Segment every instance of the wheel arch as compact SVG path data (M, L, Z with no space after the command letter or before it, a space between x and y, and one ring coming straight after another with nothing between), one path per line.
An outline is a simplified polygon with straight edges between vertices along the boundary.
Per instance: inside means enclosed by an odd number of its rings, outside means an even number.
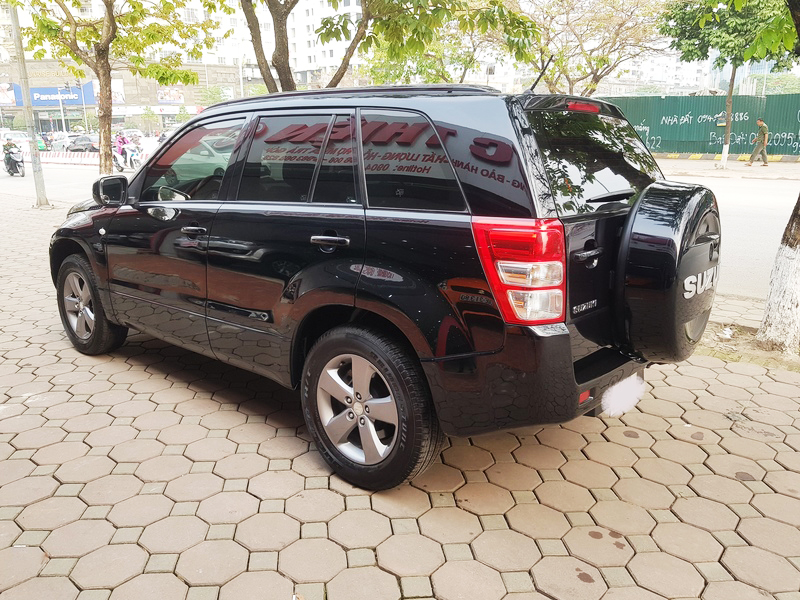
M56 285L59 270L61 265L66 258L73 254L81 254L91 263L93 262L89 253L80 243L73 239L65 238L60 238L53 241L50 250L50 267L52 282Z

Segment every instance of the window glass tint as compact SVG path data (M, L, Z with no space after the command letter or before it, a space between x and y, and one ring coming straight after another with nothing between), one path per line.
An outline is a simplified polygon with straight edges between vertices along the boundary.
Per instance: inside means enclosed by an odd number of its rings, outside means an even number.
M323 203L342 203L353 204L357 203L355 188L354 150L355 130L355 123L352 118L341 116L336 119L329 136L322 158L314 189L312 201Z
M571 112L540 112L530 111L528 117L543 153L544 163L559 212L564 215L594 212L608 203L590 201L596 197L629 189L634 189L634 194L623 202L633 204L643 189L661 177L657 164L630 124L625 120L605 115ZM616 204L621 199L613 199Z
M399 111L361 111L361 125L365 171L369 206L375 208L394 208L445 211L463 211L465 207L464 200L456 181L452 167L443 150L439 137L426 119L418 115Z
M190 130L176 140L148 170L145 176L141 200L146 201L212 200L217 199L222 180L228 168L237 138L244 123L244 118L202 125Z
M293 115L264 117L260 119L247 158L237 199L277 202L308 202L314 170L331 120L329 115Z

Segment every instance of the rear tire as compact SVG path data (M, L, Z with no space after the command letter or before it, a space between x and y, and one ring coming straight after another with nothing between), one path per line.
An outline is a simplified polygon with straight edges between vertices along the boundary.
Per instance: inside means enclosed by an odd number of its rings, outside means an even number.
M444 441L433 406L426 380L417 359L403 346L385 334L355 326L342 326L329 331L316 342L306 359L301 385L301 401L306 424L323 458L345 480L362 488L376 490L391 488L411 479L425 470L438 456Z
M124 343L128 333L128 329L110 322L105 316L105 312L101 302L94 274L86 258L80 255L74 254L67 257L61 264L57 279L57 293L59 312L66 334L75 348L82 353L90 355L104 354L116 349Z

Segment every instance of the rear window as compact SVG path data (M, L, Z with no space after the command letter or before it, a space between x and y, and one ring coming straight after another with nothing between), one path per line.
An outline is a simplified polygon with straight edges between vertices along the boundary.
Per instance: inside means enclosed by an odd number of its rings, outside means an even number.
M602 209L607 210L634 203L644 188L662 176L654 159L627 120L607 115L561 111L528 111L528 117L542 152L544 164L559 214L565 216L589 213Z

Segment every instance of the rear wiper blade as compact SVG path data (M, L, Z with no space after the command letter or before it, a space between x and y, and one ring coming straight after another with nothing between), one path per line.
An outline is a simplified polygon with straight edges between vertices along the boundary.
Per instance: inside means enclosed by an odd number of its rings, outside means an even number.
M622 190L598 195L585 200L586 203L596 203L612 201L623 201L628 199L637 193L633 188L628 188Z

